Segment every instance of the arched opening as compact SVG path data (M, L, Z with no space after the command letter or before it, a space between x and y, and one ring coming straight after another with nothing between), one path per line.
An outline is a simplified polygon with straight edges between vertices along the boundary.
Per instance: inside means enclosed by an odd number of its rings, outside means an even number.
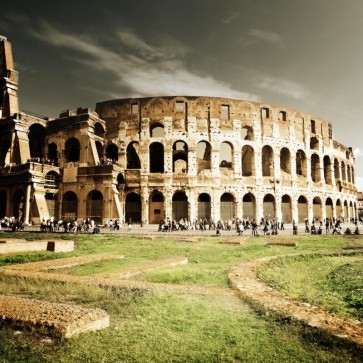
M350 167L351 166L347 165L347 179L348 183L351 183L351 172Z
M303 196L301 195L298 199L298 222L301 223L305 222L305 220L308 220L308 203L307 199Z
M1 140L0 151L0 166L5 166L5 165L10 163L10 152L11 142L8 138L4 138Z
M66 141L64 153L66 162L78 162L80 159L80 144L78 139L75 138L71 138Z
M220 201L220 218L223 220L227 220L232 219L232 221L235 217L235 199L233 195L229 193L225 193L221 196Z
M265 219L275 219L276 216L275 211L276 210L275 205L275 198L274 196L270 194L266 194L264 197L263 202L263 215Z
M67 191L63 196L62 201L61 218L64 220L75 220L77 219L78 211L78 199L77 195L73 192L71 191Z
M274 174L274 158L273 160L274 155L273 150L270 146L266 145L262 148L262 176L273 176Z
M163 124L162 124L158 122L153 122L150 126L150 137L153 138L161 138L165 136L164 128Z
M48 158L51 164L54 165L58 165L58 157L57 144L53 143L49 143L51 144L48 144Z
M7 193L4 191L0 191L0 219L6 216L7 216Z
M280 164L281 172L287 173L287 174L291 175L291 154L288 148L282 148L280 152Z
M211 169L211 146L209 142L203 141L199 141L196 148L197 167L198 173L202 170L206 170Z
M233 146L228 142L222 142L220 148L220 168L233 169Z
M330 157L326 155L323 160L324 166L324 177L325 183L331 185L332 183L331 163Z
M180 191L178 191L173 195L172 202L172 216L173 220L178 221L182 219L188 219L188 199L185 193Z
M244 145L242 149L242 175L245 176L250 176L255 175L255 161L254 150L251 146L247 145Z
M353 202L351 201L350 201L349 206L349 214L351 222L353 218L354 220L355 216L354 210L353 206Z
M123 189L124 189L125 185L125 179L122 173L119 173L117 176L117 188L119 191Z
M57 194L55 193L46 193L45 196L46 203L49 215L49 217L53 217L57 218Z
M149 219L150 223L160 223L160 221L165 219L164 206L164 197L162 193L157 191L155 191L150 195L149 200Z
M95 141L98 156L100 161L104 160L103 159L103 146L101 142L97 140L96 143Z
M255 140L254 139L253 127L246 125L244 127L243 125L241 132L241 136L242 140L251 141Z
M103 138L105 134L105 132L104 128L101 123L97 122L94 127L94 133L95 135Z
M340 199L337 199L336 204L336 216L339 220L340 219L344 217L343 212L342 204Z
M97 190L93 190L88 194L86 206L86 217L91 219L95 221L95 223L100 224L102 224L103 218L103 196L101 192Z
M349 150L346 150L345 156L346 154L346 158L348 161L350 157L350 153Z
M356 185L355 184L355 172L353 167L351 167L351 180L352 184Z
M112 161L113 163L117 163L118 161L118 148L116 144L112 143L110 144L108 144L105 150L106 157L107 159Z
M211 219L211 198L209 194L205 193L201 193L198 197L198 220L202 220L207 219L209 222Z
M326 218L328 218L332 219L333 217L333 202L331 198L329 197L328 197L325 202Z
M15 193L13 199L13 216L18 219L22 221L23 221L25 208L25 195L23 190L18 189Z
M296 154L296 171L297 175L300 175L304 177L307 177L307 159L304 151L300 150L298 150Z
M29 127L29 136L28 134L29 141L30 157L33 158L44 158L45 152L44 154L45 144L45 127L39 124L34 124Z
M320 174L320 159L318 155L317 154L313 154L311 157L311 178L314 183L320 182L321 179Z
M344 204L344 220L347 221L348 221L349 216L349 212L348 203L345 199Z
M138 154L139 150L139 143L137 142L130 142L127 147L126 151L127 159L127 169L140 169L141 167L140 159Z
M47 189L59 189L60 180L60 176L57 172L53 171L49 171L45 176L45 181L44 188Z
M340 169L339 162L335 157L334 162L334 175L336 182L337 186L338 184L339 179L340 181Z
M346 171L345 164L342 160L341 167L341 177L343 181L346 181Z
M175 141L173 145L173 172L176 173L186 173L188 170L188 145L183 141Z
M141 221L141 199L140 195L137 194L133 192L129 193L126 197L125 204L125 222L127 223L131 222L132 223L137 223Z
M245 194L242 201L243 201L243 219L254 220L256 217L256 202L255 197L252 193L249 193Z
M292 212L291 197L288 195L283 195L281 200L281 204L282 220L286 223L291 223L292 221Z
M315 150L319 150L319 140L315 137L311 137L310 140L310 149Z
M163 173L164 171L164 145L158 142L154 142L150 144L149 149L149 158L150 172L153 173Z
M320 198L319 197L315 197L313 200L313 216L314 220L319 221L322 219L322 203Z

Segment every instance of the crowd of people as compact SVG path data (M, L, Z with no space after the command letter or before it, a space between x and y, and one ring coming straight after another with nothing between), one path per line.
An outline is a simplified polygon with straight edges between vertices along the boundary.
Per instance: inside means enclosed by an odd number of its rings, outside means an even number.
M34 163L38 163L42 164L58 166L58 164L57 160L46 158L48 159L41 157L32 157L27 160L28 164L29 162Z

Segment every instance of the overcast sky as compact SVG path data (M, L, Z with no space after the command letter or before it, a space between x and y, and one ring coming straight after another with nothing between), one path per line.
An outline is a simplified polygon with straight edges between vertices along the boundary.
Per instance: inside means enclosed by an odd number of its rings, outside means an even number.
M188 1L164 0L105 0L101 1L79 0L38 0L10 0L1 5L0 20L0 34L4 35L12 42L16 68L20 73L20 109L55 117L63 110L84 107L94 108L96 102L117 98L164 95L197 95L227 97L259 101L295 109L327 119L333 123L334 138L347 146L351 146L356 154L358 181L363 191L363 125L361 121L363 89L363 0L192 0Z

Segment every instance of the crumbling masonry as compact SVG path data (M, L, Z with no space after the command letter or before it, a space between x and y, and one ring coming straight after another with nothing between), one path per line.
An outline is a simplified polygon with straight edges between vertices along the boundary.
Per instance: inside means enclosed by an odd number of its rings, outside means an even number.
M57 119L40 118L19 111L17 92L18 88L18 73L14 69L11 46L5 37L0 37L0 216L14 216L26 222L38 222L43 218L82 219L88 217L100 224L112 219L158 224L161 219L228 219L237 217L247 219L276 218L287 222L338 217L348 219L357 217L357 191L355 185L355 162L352 150L334 140L331 123L323 119L293 110L261 103L222 98L177 96L123 99L97 103L95 111L81 108L61 113Z

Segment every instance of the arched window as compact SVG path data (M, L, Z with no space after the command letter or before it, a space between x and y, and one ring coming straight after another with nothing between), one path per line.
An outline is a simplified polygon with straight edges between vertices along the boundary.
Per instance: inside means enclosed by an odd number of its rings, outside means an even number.
M66 141L65 146L64 155L65 153L65 161L68 162L76 162L80 160L80 144L77 138L71 138Z
M337 182L340 178L340 169L339 162L335 157L334 162L334 175Z
M281 204L282 220L286 223L291 223L292 221L292 212L291 197L288 195L283 195L281 200Z
M183 141L176 141L173 145L173 172L178 173L186 173L188 169L188 145Z
M139 150L139 143L137 142L130 142L127 147L126 153L127 157L127 169L140 169L141 167L140 159L138 154Z
M332 219L333 217L333 202L331 198L329 197L328 197L325 202L326 216L326 218L328 218Z
M235 217L235 199L233 195L229 193L225 193L221 196L220 201L220 216L222 220L227 220L234 219Z
M188 219L188 199L185 193L181 191L177 191L173 196L172 201L172 216L173 220L177 221L177 222L184 218Z
M245 219L254 220L256 217L256 202L255 197L252 193L248 193L246 194L245 194L242 201L243 201L243 218Z
M320 159L318 155L317 154L313 154L311 157L311 178L314 183L318 182L321 180L320 173Z
M49 171L45 176L45 181L44 188L47 189L59 189L60 177L60 176L57 172L53 171Z
M282 148L280 152L280 163L281 171L291 175L291 154L288 148Z
M313 200L313 217L316 221L320 221L322 218L322 202L320 198L319 197L315 197Z
M220 167L223 168L233 169L233 149L232 145L228 142L222 142L220 148Z
M242 140L251 141L255 140L254 139L253 127L246 125L244 127L243 125L241 132L241 136Z
M262 176L272 176L274 175L273 170L274 172L274 161L273 159L274 155L273 150L271 146L265 145L262 149Z
M94 127L94 133L95 135L103 138L105 133L104 127L103 127L101 123L97 122Z
M73 220L77 219L78 211L78 199L77 195L73 192L72 191L68 191L63 195L62 202L61 218L66 221Z
M197 145L196 151L197 165L198 172L202 170L211 169L211 146L209 142L204 141L200 141Z
M275 198L272 194L268 194L264 196L263 203L263 215L265 219L274 219L275 217Z
M345 164L342 160L341 167L341 176L343 181L346 181L346 169Z
M58 165L58 158L57 145L55 143L51 143L49 144L48 145L48 158L50 162L54 165Z
M310 149L315 150L319 150L319 140L315 137L311 137L310 140Z
M343 211L342 204L340 199L337 199L336 204L336 216L339 220L339 218L343 218Z
M301 223L306 222L304 221L308 220L308 202L306 198L306 197L301 195L298 199L298 222Z
M150 223L160 223L161 220L164 220L165 215L164 208L164 197L162 193L157 191L155 191L150 195L149 200L149 219Z
M210 221L211 217L211 198L209 194L205 193L201 193L198 197L198 219L201 220L207 219L207 221Z
M95 142L98 155L100 162L103 158L103 146L101 142L97 140L96 142Z
M307 175L307 161L306 156L304 151L300 150L298 150L296 154L296 171L297 175L300 175L306 177Z
M137 223L141 221L141 199L140 195L133 192L127 195L125 201L125 219L126 223Z
M95 223L100 224L102 224L103 218L103 196L101 192L97 190L93 190L88 194L86 206L86 217L91 219L95 221Z
M150 172L153 173L163 173L164 171L164 145L158 142L154 142L150 144L149 149L149 158Z
M331 163L329 156L325 155L323 160L324 166L324 175L325 183L331 185L332 183Z
M255 161L254 150L251 146L247 145L244 145L242 149L242 175L245 176L250 176L255 175Z
M112 144L108 144L105 151L107 160L108 159L113 161L111 162L117 162L118 160L118 148L116 144L110 143Z
M163 124L162 124L158 122L153 122L150 126L150 137L153 138L161 137L161 138L165 136L164 128Z
M45 129L42 125L38 124L34 124L30 126L29 131L29 144L30 154L31 158L44 158L45 136Z

